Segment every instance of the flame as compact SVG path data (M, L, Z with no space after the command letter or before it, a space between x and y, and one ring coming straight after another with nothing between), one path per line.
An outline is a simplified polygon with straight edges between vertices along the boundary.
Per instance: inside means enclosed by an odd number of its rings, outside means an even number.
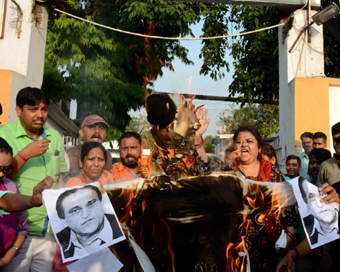
M133 204L134 197L136 193L135 189L128 188L122 188L122 190L118 197L114 200L118 203L123 203L124 201L120 201L122 197L125 199L125 205L124 208L116 209L117 210L123 211L123 215L119 220L122 225L126 225L130 229L140 229L138 242L141 247L145 250L144 237L143 239L145 230L144 225L142 221L143 215L147 212L148 204L145 199L148 199L148 191L143 192L147 194L143 198L142 202L137 204L140 209L136 209L138 214L132 214L132 207L136 208L135 202ZM174 251L172 247L173 240L173 236L171 230L168 225L166 221L159 215L158 219L161 226L165 231L165 240L167 244L166 248L163 249L163 253L166 258L168 264L171 263L172 271L175 271L175 255ZM153 222L151 231L154 236L156 228L156 223ZM136 188L138 184L133 183L131 187Z
M168 237L167 235L168 240L167 247L168 248L164 249L164 254L166 257L169 253L171 259L172 267L172 271L175 271L175 255L173 250L172 247L173 236L171 231L166 222L163 218L159 217L161 224L167 231Z
M248 191L253 193L252 194L251 196L246 196L247 201L250 207L255 210L256 209L260 208L265 203L265 199L264 195L260 189L259 188L259 184L257 183L253 183L248 186Z
M227 264L226 271L239 272L245 271L246 267L245 263L247 255L247 241L249 236L252 232L253 227L253 223L248 219L246 219L247 215L247 211L245 209L243 212L243 222L240 226L240 233L244 233L244 235L241 235L240 240L242 240L238 243L229 243L226 250L226 254Z
M119 198L123 198L127 199L126 204L122 210L126 211L125 212L125 214L119 219L120 223L126 223L132 216L132 211L131 204L134 196L133 192L128 189L126 189L122 188L122 192L121 193L118 197L119 200Z

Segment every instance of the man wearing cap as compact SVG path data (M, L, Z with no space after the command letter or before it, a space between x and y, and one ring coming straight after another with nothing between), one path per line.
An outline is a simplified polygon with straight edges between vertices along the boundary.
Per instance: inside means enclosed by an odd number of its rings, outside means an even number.
M85 118L82 123L79 132L80 137L82 138L84 143L91 141L95 141L101 143L105 140L106 136L106 132L109 126L101 116L95 115L90 115ZM69 175L64 179L68 179L75 176L79 174L80 170L79 162L82 146L82 142L76 146L66 149L66 153L68 157L69 163ZM107 150L107 158L105 168L105 170L110 171L112 170L112 158L111 153ZM68 180L64 180L65 183Z

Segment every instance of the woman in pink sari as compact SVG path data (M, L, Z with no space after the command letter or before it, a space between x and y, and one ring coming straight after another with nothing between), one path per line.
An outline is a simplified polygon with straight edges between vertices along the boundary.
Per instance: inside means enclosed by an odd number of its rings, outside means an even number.
M70 179L66 182L65 187L72 187L80 185L85 185L99 180L102 184L113 183L115 182L112 174L105 170L106 158L107 160L106 151L100 142L92 142L87 142L82 146L80 162L80 167L83 168L83 173L80 174Z
M22 246L28 234L29 230L26 220L26 216L25 212L12 213L8 213L0 209L0 271L13 260L14 257L20 253L20 249ZM12 149L4 139L0 137L0 191L10 192L18 194L20 192L14 182L6 178L5 176L11 173L13 169L12 164ZM0 194L0 198L1 196L4 194Z

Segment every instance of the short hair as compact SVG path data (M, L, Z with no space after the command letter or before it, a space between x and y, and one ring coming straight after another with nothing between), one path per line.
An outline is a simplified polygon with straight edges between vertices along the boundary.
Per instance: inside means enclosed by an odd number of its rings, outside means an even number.
M89 152L94 148L98 148L97 147L101 149L103 153L105 160L106 163L107 159L106 151L102 144L98 142L91 141L89 142L84 143L81 150L81 154L80 158L83 163L86 156L88 156Z
M95 186L91 185L87 185L85 186L80 188L76 188L68 190L62 193L58 198L56 204L56 210L59 218L61 219L65 219L65 217L64 208L62 204L65 198L75 193L80 190L89 189L91 189L96 192L99 200L102 201L102 195L98 188Z
M319 149L312 149L309 155L309 159L313 156L315 157L319 164L320 164L325 161L331 158L331 153L330 151L326 149L321 148Z
M142 144L142 140L140 135L138 133L130 131L131 132L124 132L121 136L118 141L119 146L121 145L121 141L126 138L130 138L132 137L138 140L138 141L140 145Z
M33 106L41 102L45 103L47 106L51 103L49 99L40 89L31 87L27 87L22 89L18 92L16 99L16 105L22 109L24 105Z
M323 142L327 142L327 138L326 134L325 134L322 132L316 132L315 134L314 132L313 139L319 139L321 138L325 141Z
M307 196L307 192L305 190L304 186L303 186L305 182L309 182L308 181L304 179L304 178L300 176L298 179L298 183L302 198L307 205L308 203Z
M301 158L295 155L290 155L289 156L288 155L286 159L286 163L290 160L297 160L300 167L301 165Z
M10 153L11 155L12 156L13 156L13 152L12 147L8 144L6 140L0 137L0 153Z
M331 130L332 134L332 135L339 134L340 134L340 122L337 123L333 125Z
M300 137L300 138L302 142L303 138L308 138L313 139L314 137L313 133L309 132L304 132Z

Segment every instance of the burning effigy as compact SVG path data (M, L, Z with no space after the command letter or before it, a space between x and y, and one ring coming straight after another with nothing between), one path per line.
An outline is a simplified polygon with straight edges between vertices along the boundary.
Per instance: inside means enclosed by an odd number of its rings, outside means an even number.
M130 237L142 248L150 259L156 271L247 271L247 254L245 242L251 233L251 223L247 216L260 210L267 216L279 216L282 207L296 203L291 186L283 183L259 182L250 181L235 173L215 172L195 177L185 177L174 180L165 175L157 176L146 179L138 179L120 183L105 185L106 190L110 192L109 196L121 223L128 232Z
M159 95L150 95L147 103L148 119L152 126L151 131L158 149L150 158L147 165L143 166L143 175L146 179L137 179L105 186L118 217L135 251L142 271L250 271L249 256L247 251L249 238L254 232L252 216L260 214L264 221L263 225L269 225L266 220L277 222L287 206L295 204L295 199L291 186L283 183L265 182L259 182L247 179L238 172L208 172L209 166L198 155L195 143L195 134L201 125L195 114L196 109L190 101L186 101L177 109L170 97Z

